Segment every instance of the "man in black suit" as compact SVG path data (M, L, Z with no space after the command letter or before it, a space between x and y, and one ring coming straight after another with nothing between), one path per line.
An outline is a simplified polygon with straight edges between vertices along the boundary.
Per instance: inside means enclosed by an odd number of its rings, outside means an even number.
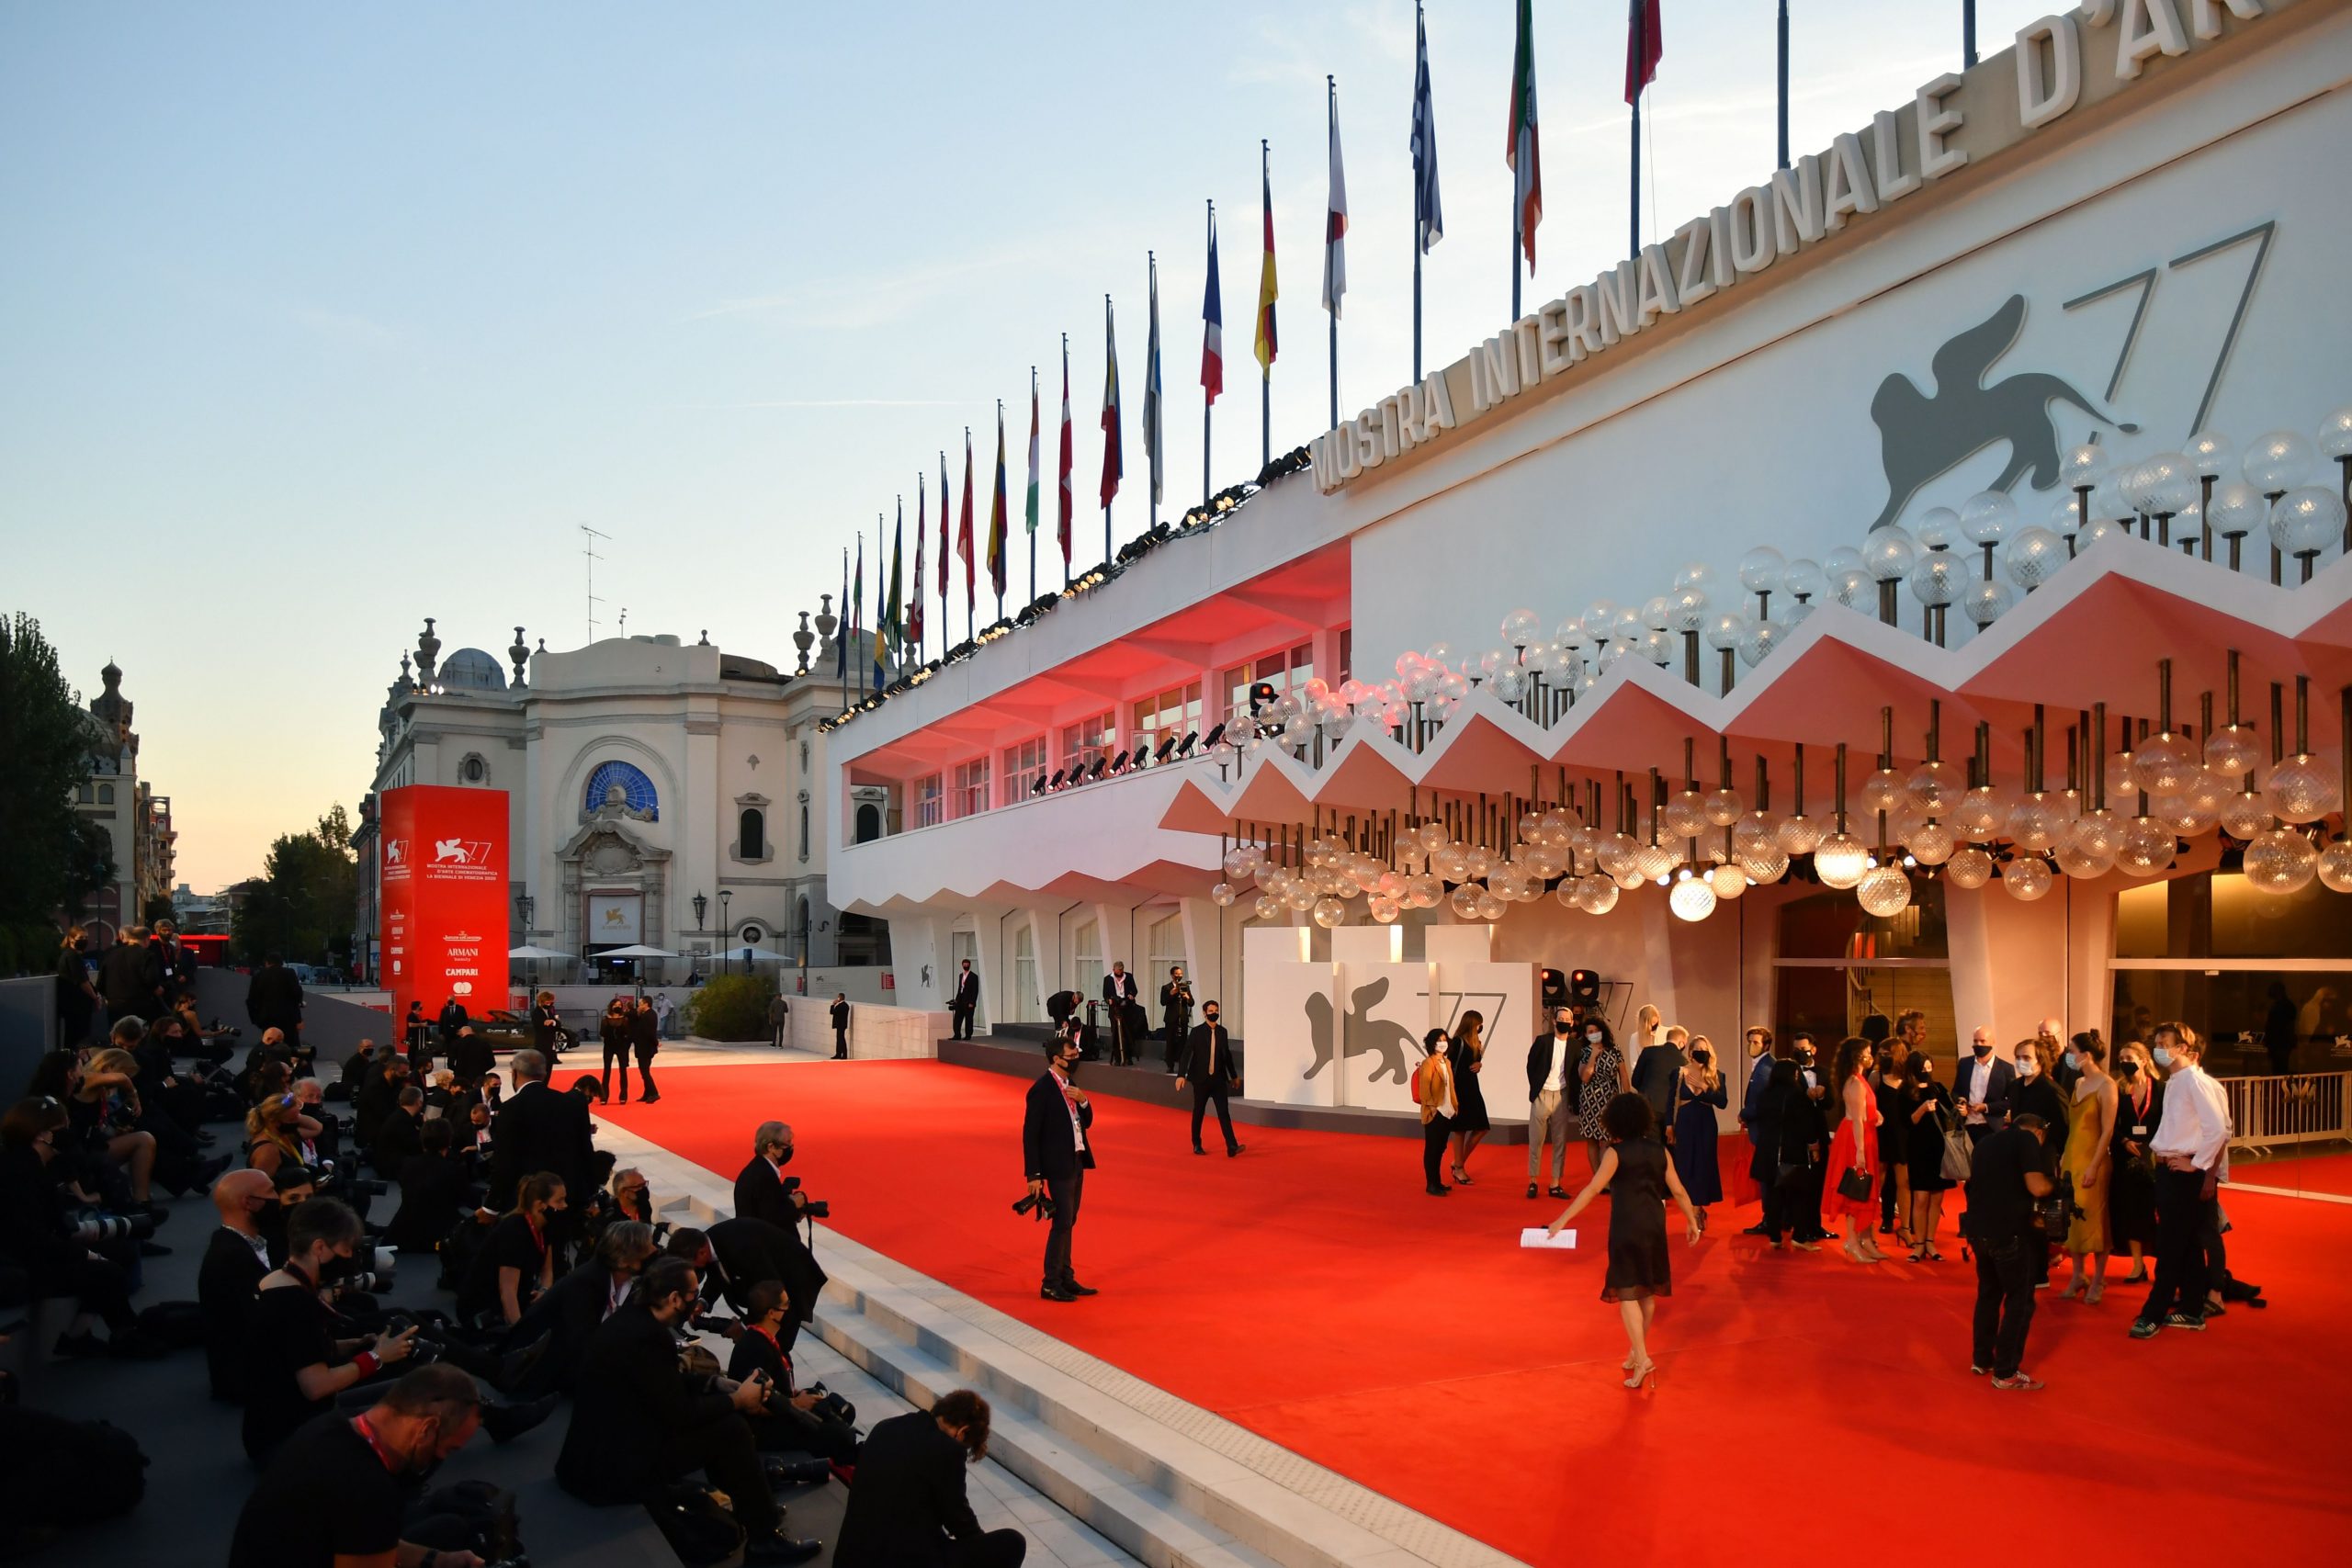
M754 1132L754 1152L734 1183L734 1213L739 1216L762 1220L788 1230L796 1226L806 1200L797 1191L786 1191L781 1171L794 1156L793 1131L788 1123L773 1121L761 1123Z
M1193 994L1182 965L1171 966L1170 978L1159 989L1159 1001L1162 1011L1165 1064L1170 1074L1179 1072L1182 1049L1191 1027Z
M116 942L101 954L98 966L98 987L107 1008L109 1027L126 1018L145 1019L153 1010L148 979L143 927L132 926L119 932Z
M1204 1109L1213 1099L1229 1157L1238 1156L1245 1146L1236 1141L1228 1107L1228 1095L1241 1087L1227 1032L1221 1026L1219 1004L1212 998L1204 1006L1204 1022L1191 1031L1178 1066L1177 1087L1182 1088L1189 1082L1193 1089L1192 1144L1194 1154L1204 1155L1201 1135Z
M952 1038L970 1041L979 998L979 980L973 971L971 959L964 959L961 964L951 1001Z
M497 1111L493 1127L490 1207L502 1213L513 1206L515 1187L525 1176L544 1170L561 1178L570 1191L585 1193L594 1185L588 1178L594 1152L588 1107L580 1097L559 1092L546 1084L546 1062L537 1051L524 1048L514 1053L508 1065L519 1086Z
M798 1318L785 1285L773 1278L752 1284L741 1312L741 1330L733 1338L728 1374L741 1381L761 1372L775 1392L764 1412L751 1419L755 1440L763 1451L803 1451L828 1461L845 1482L849 1475L838 1467L854 1465L859 1445L853 1422L818 1407L824 1395L797 1389L786 1333Z
M1024 1168L1031 1197L1046 1197L1054 1207L1045 1253L1041 1299L1065 1303L1099 1292L1076 1281L1071 1263L1072 1235L1082 1194L1084 1173L1098 1163L1089 1135L1093 1115L1087 1096L1069 1083L1080 1051L1075 1039L1065 1036L1051 1042L1049 1068L1033 1084L1026 1100L1022 1138Z
M848 1034L851 1019L851 1006L846 1002L845 993L838 993L829 1010L830 1021L835 1036L834 1060L847 1059L849 1055Z
M526 1307L510 1337L514 1343L527 1346L545 1337L547 1342L516 1393L519 1398L535 1399L548 1393L571 1392L589 1338L604 1321L622 1307L634 1282L658 1254L650 1224L624 1219L605 1225L591 1259L560 1277Z
M628 1020L628 1035L637 1063L641 1091L640 1101L646 1104L657 1102L661 1098L651 1075L651 1063L660 1047L660 1019L650 999L640 998Z
M1980 1025L1972 1032L1971 1055L1957 1064L1953 1094L1962 1111L1964 1127L1973 1144L1979 1144L2007 1122L2016 1087L2016 1070L2012 1063L1995 1055L1994 1034L1989 1025Z
M1130 1026L1130 1011L1139 1007L1139 991L1134 976L1126 972L1123 961L1114 961L1109 974L1103 977L1102 994L1111 1032L1111 1059L1114 1065L1132 1066L1135 1054Z
M213 1185L211 1196L221 1224L212 1235L199 1269L198 1292L212 1397L233 1404L242 1401L242 1349L254 1297L270 1269L266 1247L257 1227L258 1214L277 1203L273 1179L263 1172L247 1168L225 1172Z
M303 994L299 978L284 966L282 956L273 952L265 957L264 965L250 979L246 1004L249 1019L257 1030L281 1029L289 1047L299 1043L302 1020Z
M809 1321L829 1277L794 1231L760 1219L740 1216L718 1221L706 1232L673 1232L667 1251L694 1263L707 1290L740 1314L748 1315L752 1308L751 1288L763 1280L784 1283L793 1303L777 1337L784 1350L790 1351L801 1325Z
M422 1152L422 1132L424 1094L412 1083L399 1090L395 1107L374 1131L368 1146L369 1158L379 1177L395 1180L407 1159Z
M457 1038L450 1047L447 1058L448 1066L458 1084L469 1089L477 1089L495 1069L495 1051L490 1041L468 1023L460 1026Z
M594 1504L645 1502L672 1480L699 1470L727 1496L748 1537L744 1560L750 1563L800 1562L819 1554L820 1542L791 1540L781 1534L784 1510L775 1502L745 1416L764 1405L765 1386L718 1377L705 1387L690 1380L679 1362L677 1331L698 1300L698 1281L689 1265L666 1258L650 1266L626 1303L591 1334L579 1366L571 1420L556 1464L556 1478L567 1492Z
M916 1411L877 1423L864 1442L832 1561L838 1568L1020 1568L1028 1544L1017 1530L981 1531L967 1499L964 1471L985 1457L991 1411L984 1399L969 1390L956 1390L941 1396L929 1412Z

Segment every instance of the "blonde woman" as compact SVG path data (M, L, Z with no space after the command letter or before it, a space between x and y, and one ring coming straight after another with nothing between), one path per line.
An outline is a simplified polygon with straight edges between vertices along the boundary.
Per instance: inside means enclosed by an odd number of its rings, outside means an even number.
M2109 1250L2128 1249L2132 1269L2123 1284L2147 1284L2146 1249L2156 1242L2154 1169L2152 1141L2163 1119L2165 1086L2146 1043L2130 1039L2118 1046L2115 1074L2118 1096L2110 1140L2108 1210Z
M290 1091L269 1096L248 1111L245 1121L246 1137L245 1156L247 1167L275 1178L282 1167L303 1165L301 1140L317 1137L322 1124L300 1113L299 1098Z
M2064 1241L2071 1266L2065 1298L2082 1295L2086 1304L2096 1304L2102 1299L2111 1246L2108 1227L2108 1199L2113 1133L2118 1120L2119 1098L2116 1081L2106 1070L2107 1048L2097 1030L2074 1034L2065 1054L2066 1065L2078 1074L2074 1085L2062 1164L2074 1183L2075 1195Z
M1718 1131L1717 1113L1727 1107L1727 1093L1711 1042L1705 1035L1693 1035L1689 1043L1685 1063L1674 1083L1675 1104L1668 1137L1675 1168L1690 1201L1703 1213L1707 1206L1724 1199L1717 1154Z
M139 1070L136 1059L125 1049L110 1045L93 1054L74 1087L67 1109L74 1129L127 1170L135 1201L148 1205L158 1147L154 1135L135 1126L142 1111L134 1082Z
M1450 1195L1451 1189L1442 1182L1441 1172L1457 1107L1453 1067L1448 1054L1449 1037L1443 1028L1431 1028L1424 1037L1425 1057L1415 1072L1412 1081L1413 1097L1419 1107L1424 1134L1423 1161L1427 1193L1433 1196Z

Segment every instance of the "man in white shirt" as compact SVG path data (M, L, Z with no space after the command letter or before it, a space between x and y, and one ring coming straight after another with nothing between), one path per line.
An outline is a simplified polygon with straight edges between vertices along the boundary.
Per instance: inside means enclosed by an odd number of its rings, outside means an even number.
M1570 1118L1566 1087L1576 1044L1573 1040L1575 1014L1566 1006L1554 1009L1552 1032L1537 1038L1531 1046L1527 1066L1530 1097L1527 1198L1538 1199L1544 1146L1548 1143L1551 1153L1550 1197L1567 1198L1562 1184Z
M1979 1024L1971 1035L1971 1057L1962 1060L1957 1067L1955 1093L1963 1113L1963 1124L1972 1143L1978 1143L2007 1122L2016 1085L2016 1067L1996 1054L1992 1027Z
M2169 1068L2163 1121L2149 1147L2155 1160L2156 1263L2154 1284L2129 1332L2133 1338L2151 1338L2162 1326L2202 1331L2209 1268L2202 1238L2226 1164L2231 1128L2225 1090L2201 1069L2202 1044L2165 1030L2153 1051L2157 1066Z

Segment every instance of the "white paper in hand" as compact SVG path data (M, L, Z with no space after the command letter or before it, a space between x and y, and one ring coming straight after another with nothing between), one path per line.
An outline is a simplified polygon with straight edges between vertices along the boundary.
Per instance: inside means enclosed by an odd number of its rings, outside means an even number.
M1549 1235L1544 1227L1522 1228L1521 1245L1524 1248L1551 1249L1575 1249L1577 1231L1572 1228L1563 1230L1556 1235Z

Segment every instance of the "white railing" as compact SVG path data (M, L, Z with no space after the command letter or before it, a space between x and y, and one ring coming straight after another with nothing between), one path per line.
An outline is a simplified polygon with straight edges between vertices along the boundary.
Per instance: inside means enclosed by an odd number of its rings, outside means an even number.
M2352 1072L2218 1079L2227 1096L2233 1131L2232 1147L2259 1154L2281 1145L2329 1141L2352 1141Z

